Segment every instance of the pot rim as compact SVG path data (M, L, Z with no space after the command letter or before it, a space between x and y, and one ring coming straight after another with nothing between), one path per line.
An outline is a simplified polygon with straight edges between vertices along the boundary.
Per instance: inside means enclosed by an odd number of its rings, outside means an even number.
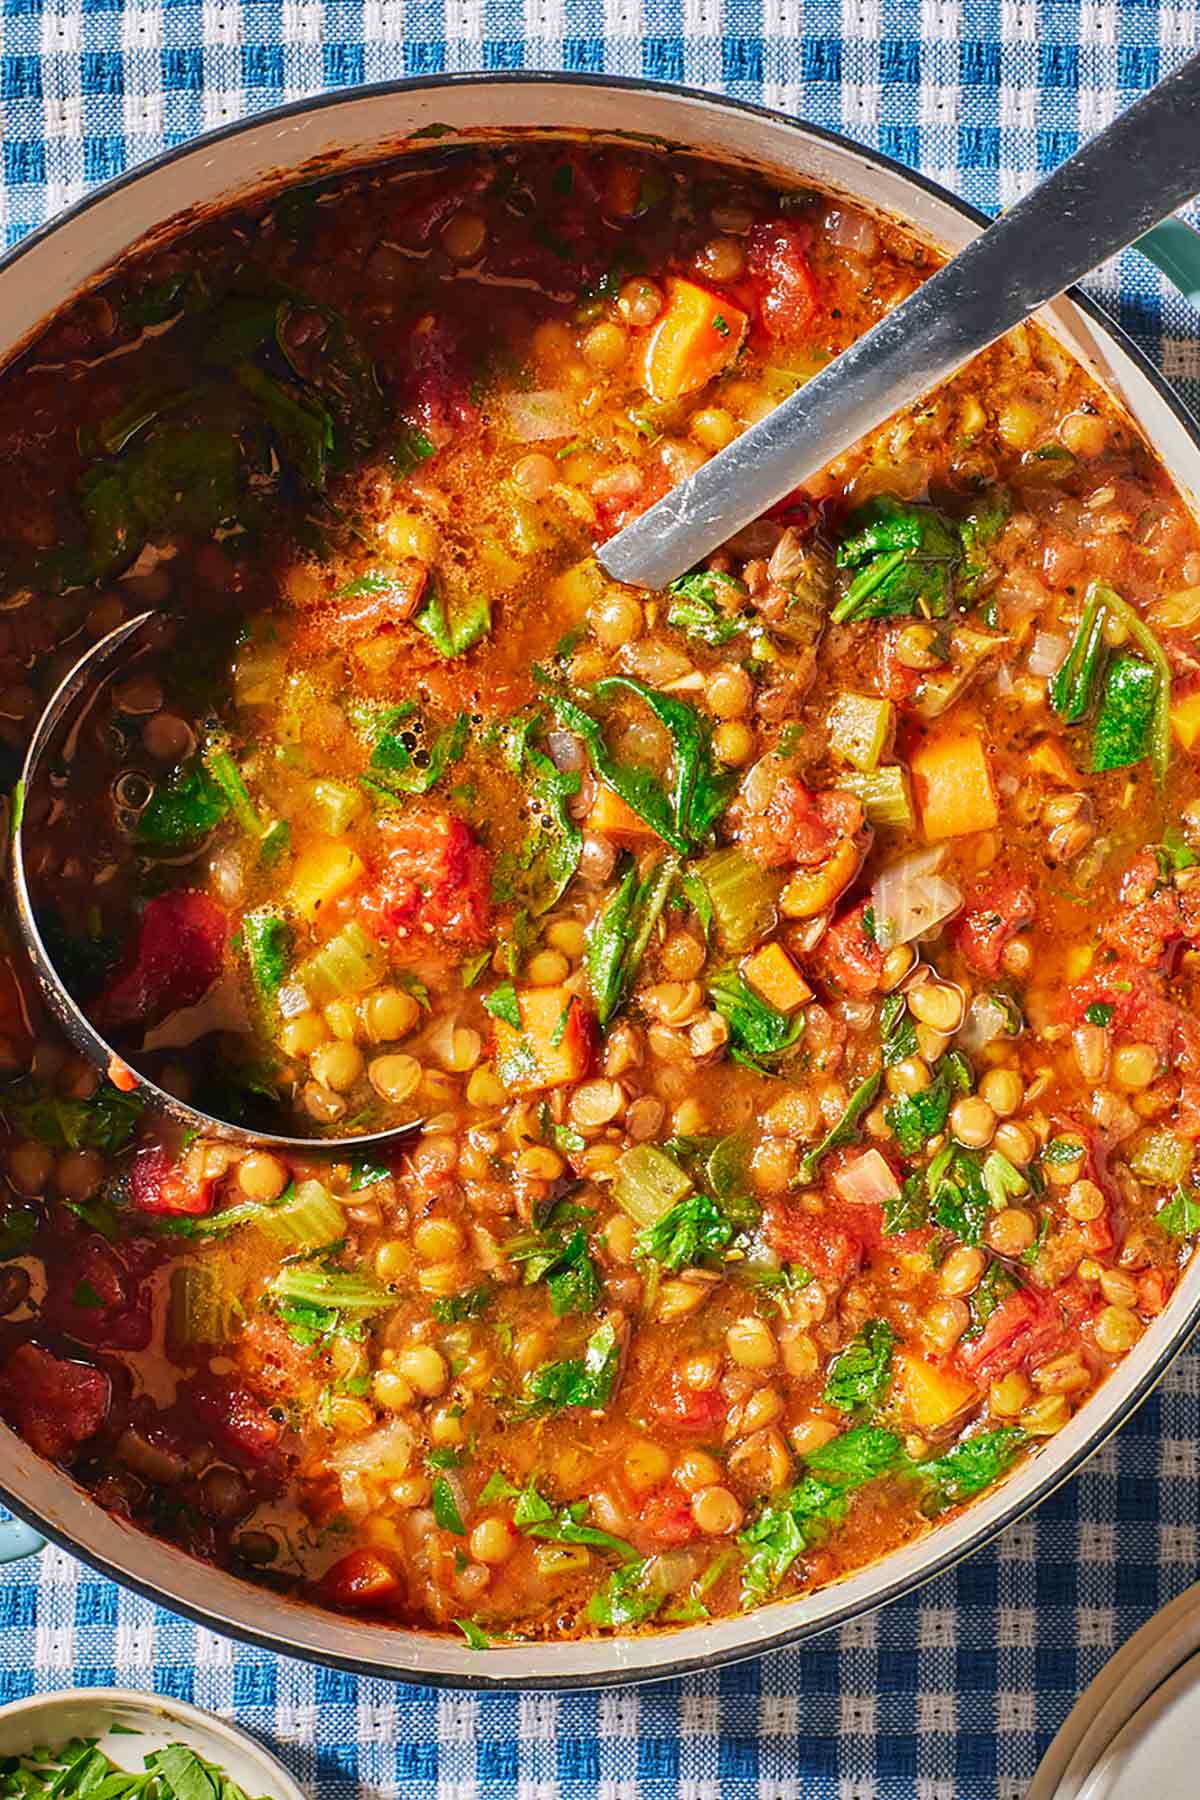
M180 1596L96 1549L82 1547L67 1526L47 1517L0 1478L0 1501L62 1549L121 1585L201 1626L258 1648L397 1683L474 1691L554 1691L621 1687L672 1679L798 1645L915 1591L989 1543L1071 1477L1145 1400L1193 1335L1200 1314L1199 1257L1191 1265L1193 1297L1136 1378L1105 1407L1102 1388L1071 1425L1095 1412L1095 1419L1059 1461L1048 1446L1028 1468L1046 1462L1045 1472L1026 1489L1015 1471L993 1495L976 1500L958 1520L888 1554L822 1591L831 1601L818 1617L792 1618L813 1596L781 1601L731 1620L715 1620L676 1631L613 1640L614 1664L602 1670L504 1672L497 1667L506 1649L474 1654L441 1634L358 1621L284 1598L237 1576L220 1576L279 1608L275 1631L226 1617L217 1608ZM465 89L571 86L694 104L717 114L741 114L803 140L822 144L876 168L982 229L991 217L926 175L839 132L791 117L778 109L681 84L589 72L502 70L420 76L333 90L253 113L166 149L87 194L0 255L0 277L38 247L138 181L260 128L329 109L420 93ZM1182 398L1119 324L1088 296L1073 287L1062 297L1126 358L1200 454L1200 427ZM341 1627L390 1636L415 1648L410 1667L381 1661L365 1653L335 1650L286 1632L287 1618L329 1619ZM420 1647L441 1645L473 1660L455 1669L422 1667ZM18 1446L90 1508L98 1505L63 1471L37 1457L12 1434ZM205 1568L185 1551L130 1526L129 1531L189 1568ZM713 1649L701 1647L723 1625L732 1631L741 1623L742 1638ZM552 1642L528 1646L552 1659L578 1646ZM627 1667L620 1655L648 1645L645 1663ZM546 135L569 135L569 127L546 128ZM236 205L236 193L227 194L220 205ZM902 1566L922 1551L916 1569ZM1119 1382L1119 1369L1109 1376L1106 1388ZM893 1563L897 1573L880 1581Z

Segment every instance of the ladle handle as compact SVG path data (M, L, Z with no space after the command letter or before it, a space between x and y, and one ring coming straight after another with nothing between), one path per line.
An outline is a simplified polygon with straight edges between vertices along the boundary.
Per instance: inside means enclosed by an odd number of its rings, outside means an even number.
M810 475L954 372L1016 325L1200 191L1200 56L1194 57L1124 111L801 389L602 547L598 559L614 579L660 589L772 506Z

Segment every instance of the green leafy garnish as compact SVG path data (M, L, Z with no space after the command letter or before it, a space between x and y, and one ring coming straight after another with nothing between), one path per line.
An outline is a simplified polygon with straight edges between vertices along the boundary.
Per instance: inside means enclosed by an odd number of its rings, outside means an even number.
M669 793L656 774L642 765L618 763L608 748L601 723L568 695L552 689L548 697L561 724L585 740L596 775L615 792L679 854L686 854L704 843L732 797L737 785L737 773L723 768L713 760L710 723L685 702L628 677L617 675L599 681L592 692L603 703L624 692L639 697L672 737L673 769Z
M541 1495L532 1482L517 1497L513 1512L513 1524L525 1535L546 1541L580 1544L616 1555L624 1564L640 1561L639 1553L625 1540L585 1523L589 1508L588 1501L579 1501L556 1508Z
M1200 1231L1200 1192L1185 1190L1181 1185L1155 1216L1154 1222L1172 1238L1190 1238Z
M454 1491L445 1477L440 1477L432 1483L432 1508L436 1522L441 1528L461 1537L466 1537L466 1530Z
M0 1093L0 1110L23 1136L53 1147L72 1150L93 1149L113 1155L127 1147L136 1133L143 1109L142 1097L136 1092L122 1092L103 1079L88 1098L68 1098L42 1090L31 1080L22 1080Z
M156 784L134 827L133 837L136 847L156 853L172 854L195 846L224 819L229 809L229 800L212 776L199 752L185 760L170 776Z
M469 1648L476 1651L485 1651L491 1648L492 1641L485 1631L473 1620L466 1618L457 1618L452 1621L462 1634Z
M931 618L943 618L950 609L954 571L961 557L961 542L950 524L934 508L905 502L890 496L878 496L856 510L848 521L849 534L838 549L838 566L859 570L830 614L834 623L911 614Z
M451 660L463 655L490 633L492 621L491 602L486 595L476 597L452 612L440 590L435 590L413 621L445 659Z
M1140 656L1128 654L1110 657L1104 676L1092 746L1092 768L1095 772L1128 767L1142 761L1149 752L1157 702L1158 674L1152 665Z
M930 1201L930 1214L936 1222L952 1232L966 1245L975 1246L981 1241L991 1204L990 1194L984 1184L979 1159L955 1144L949 1144L932 1160L926 1173L926 1188Z
M742 616L733 616L720 605L719 595L731 591L745 593L743 585L726 576L706 570L696 570L673 581L668 590L672 597L668 608L667 624L692 639L712 647L721 647L746 631L752 621Z
M938 1458L919 1464L915 1474L929 1485L922 1509L932 1514L972 1497L990 1486L1009 1468L1025 1441L1025 1434L1019 1427L1000 1427L962 1440Z
M895 1338L891 1326L883 1319L872 1319L867 1321L855 1339L835 1357L831 1363L822 1397L825 1402L846 1412L854 1412L877 1404L890 1382Z
M522 1022L518 998L513 980L510 978L503 982L483 999L483 1005L486 1011L509 1025L516 1031L521 1031Z
M950 1055L940 1059L930 1086L914 1094L897 1096L886 1110L885 1117L903 1154L908 1158L917 1155L929 1141L945 1129L955 1093L963 1091L962 1059ZM971 1082L967 1074L966 1083L968 1090Z
M588 928L585 964L600 1027L608 1026L629 992L668 897L678 869L673 859L663 858L640 880L636 863L630 860L614 894Z
M603 1409L611 1398L620 1364L621 1350L615 1327L606 1320L587 1340L583 1357L543 1364L526 1376L521 1405L526 1416L557 1412L569 1408Z
M705 1193L694 1192L671 1209L638 1236L635 1247L637 1254L652 1259L671 1274L686 1266L692 1266L705 1256L719 1258L734 1236L735 1227L714 1200Z
M489 1283L482 1283L457 1295L434 1298L430 1304L431 1315L439 1324L448 1325L457 1324L482 1316L491 1304L495 1296L495 1289Z
M714 1006L728 1024L730 1046L734 1056L756 1067L780 1056L797 1041L804 1028L803 1014L788 1016L760 997L739 972L728 969L711 976L707 990Z
M666 1588L656 1577L658 1570L657 1559L648 1558L624 1563L610 1575L607 1582L589 1599L586 1616L593 1623L603 1627L616 1628L644 1623L656 1615L666 1599Z
M817 1168L827 1155L854 1140L859 1121L874 1103L882 1081L882 1075L878 1072L867 1077L852 1094L841 1117L821 1141L800 1159L794 1185L806 1185L814 1179Z

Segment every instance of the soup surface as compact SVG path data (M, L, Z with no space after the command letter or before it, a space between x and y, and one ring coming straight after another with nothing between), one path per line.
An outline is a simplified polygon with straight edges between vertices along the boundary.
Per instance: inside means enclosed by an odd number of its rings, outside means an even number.
M788 193L686 158L563 144L445 155L287 192L128 265L60 318L0 384L8 500L0 521L0 737L15 762L41 703L85 646L149 605L176 623L107 688L24 822L44 932L73 991L128 1060L224 1117L281 1121L317 1140L302 1159L176 1135L23 1011L14 962L3 993L7 1197L0 1224L0 1412L109 1507L208 1559L341 1610L461 1631L473 1645L690 1623L819 1586L929 1529L1061 1428L1167 1304L1199 1221L1200 1035L1197 1025L1200 542L1154 454L1048 336L1022 329L671 587L652 595L606 581L593 548L787 395L922 280L935 259L901 230L814 192ZM381 1162L340 1155L332 1138L413 1118L423 1128Z

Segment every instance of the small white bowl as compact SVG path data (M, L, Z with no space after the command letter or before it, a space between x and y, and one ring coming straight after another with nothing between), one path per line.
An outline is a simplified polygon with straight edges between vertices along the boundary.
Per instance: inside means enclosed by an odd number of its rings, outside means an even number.
M74 1737L94 1738L114 1763L128 1772L142 1772L144 1755L174 1742L183 1743L209 1762L218 1766L254 1800L307 1800L307 1796L276 1757L245 1731L186 1702L134 1690L98 1688L68 1690L34 1696L0 1707L0 1756L24 1755L35 1745L59 1746ZM124 1728L113 1735L114 1724Z

